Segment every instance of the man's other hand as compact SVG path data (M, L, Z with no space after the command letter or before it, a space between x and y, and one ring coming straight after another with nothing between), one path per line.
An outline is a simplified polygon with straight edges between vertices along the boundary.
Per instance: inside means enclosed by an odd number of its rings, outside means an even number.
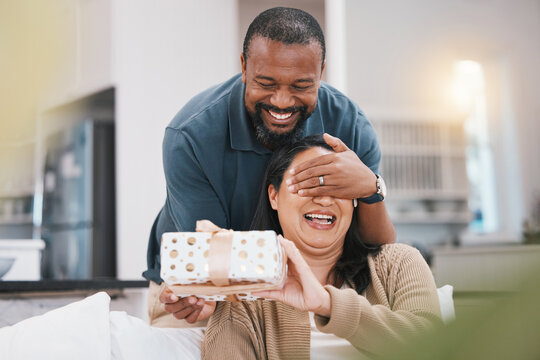
M356 153L351 150L338 138L324 133L324 140L333 148L334 152L304 162L289 170L292 176L287 179L287 184L288 190L301 196L307 196L311 197L322 196L332 196L336 198L348 199L361 198L371 196L377 191L376 184L376 176L358 157ZM321 184L320 176L323 182Z
M190 296L181 298L175 295L169 288L165 287L159 298L160 302L164 304L164 309L178 319L184 319L190 324L207 319L212 315L216 307L216 301L206 301L202 298L198 298L194 296Z

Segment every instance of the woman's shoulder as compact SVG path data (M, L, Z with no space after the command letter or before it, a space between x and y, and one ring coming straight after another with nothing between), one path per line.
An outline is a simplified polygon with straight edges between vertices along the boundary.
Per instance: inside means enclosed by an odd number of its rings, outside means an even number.
M417 249L412 246L406 244L400 243L394 243L390 244L386 244L381 246L381 250L376 255L372 256L372 260L377 267L383 267L387 269L392 268L399 267L403 261L408 260L415 260L417 259L423 261L423 257Z
M385 244L381 246L381 251L375 257L384 257L389 258L387 257L395 258L404 257L414 255L420 255L420 252L414 247L407 244L401 243L393 243L389 244Z
M376 287L381 286L387 294L393 294L395 284L403 279L410 276L422 278L431 272L425 260L417 249L409 245L398 243L381 245L381 251L377 254L368 258L372 279L372 285Z

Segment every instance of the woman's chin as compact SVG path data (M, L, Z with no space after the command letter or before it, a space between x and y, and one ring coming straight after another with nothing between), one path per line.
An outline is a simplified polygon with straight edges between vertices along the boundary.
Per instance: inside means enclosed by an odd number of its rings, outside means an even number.
M310 231L302 232L298 237L297 243L302 243L298 247L303 249L309 252L324 253L333 249L336 245L336 243L339 243L338 238L335 233L331 232L323 231Z

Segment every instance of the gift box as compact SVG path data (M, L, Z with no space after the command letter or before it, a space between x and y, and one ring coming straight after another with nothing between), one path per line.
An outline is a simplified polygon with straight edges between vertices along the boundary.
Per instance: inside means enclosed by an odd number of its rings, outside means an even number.
M208 221L197 221L197 232L171 232L162 234L161 247L161 277L175 294L181 297L192 295L208 300L221 301L226 300L237 301L256 300L256 296L250 294L256 291L282 289L286 276L286 257L274 231L241 231L223 230Z

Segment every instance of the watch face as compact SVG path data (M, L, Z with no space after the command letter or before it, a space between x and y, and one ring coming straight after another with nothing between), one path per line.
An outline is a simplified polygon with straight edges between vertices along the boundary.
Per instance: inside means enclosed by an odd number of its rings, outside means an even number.
M381 175L377 175L378 190L377 193L381 195L384 199L385 198L387 194L387 190L385 182Z
M385 182L383 178L381 176L380 179L381 195L384 197L382 198L386 198L387 194L387 190Z

